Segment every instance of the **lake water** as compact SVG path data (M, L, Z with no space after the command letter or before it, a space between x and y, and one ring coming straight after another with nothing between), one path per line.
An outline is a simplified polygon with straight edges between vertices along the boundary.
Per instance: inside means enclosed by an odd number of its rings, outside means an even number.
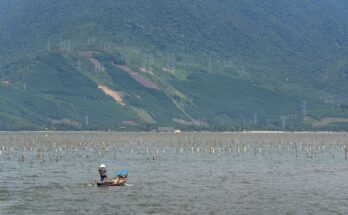
M175 134L153 133L51 132L24 132L16 133L2 132L0 136L0 214L348 214L348 162L345 158L345 148L348 143L348 134L342 133L185 133ZM114 175L115 171L121 169L129 169L128 186L97 188L92 182L98 177L98 167L101 162L106 164L109 177Z

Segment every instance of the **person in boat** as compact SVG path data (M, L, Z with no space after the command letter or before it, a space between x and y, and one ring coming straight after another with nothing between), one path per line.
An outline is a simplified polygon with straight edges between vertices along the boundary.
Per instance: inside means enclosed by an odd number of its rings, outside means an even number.
M107 170L106 172L106 166L105 164L101 164L99 167L100 181L103 182L108 180L108 178L106 174Z

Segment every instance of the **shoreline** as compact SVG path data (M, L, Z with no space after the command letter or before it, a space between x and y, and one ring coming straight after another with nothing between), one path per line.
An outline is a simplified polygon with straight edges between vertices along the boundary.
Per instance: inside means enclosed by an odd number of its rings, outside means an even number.
M210 134L208 133L215 134L342 134L347 133L348 135L348 131L188 131L174 132L152 131L0 131L0 135L2 133L126 133L130 134L131 133L135 133L140 134L138 133L151 134L179 134L177 135L184 134L192 134L196 133L201 134Z

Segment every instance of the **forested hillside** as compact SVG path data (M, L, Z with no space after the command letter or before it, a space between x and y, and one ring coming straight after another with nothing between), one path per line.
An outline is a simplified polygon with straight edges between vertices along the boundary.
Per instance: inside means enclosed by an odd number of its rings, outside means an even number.
M151 129L164 126L177 127L188 129L286 129L291 130L314 129L345 129L348 111L348 60L348 2L343 0L329 1L324 0L288 1L267 0L263 1L251 0L199 0L191 1L149 0L145 1L81 0L2 0L0 4L0 71L2 76L0 88L0 129L90 129L94 130L107 129Z

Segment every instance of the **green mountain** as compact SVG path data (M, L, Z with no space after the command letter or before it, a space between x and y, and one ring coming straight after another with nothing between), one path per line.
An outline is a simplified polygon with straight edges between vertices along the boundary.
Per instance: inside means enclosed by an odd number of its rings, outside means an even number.
M0 87L0 129L5 130L29 129L86 130L152 129L158 127L175 127L189 129L286 129L291 130L314 129L345 129L348 122L348 37L348 3L344 0L329 1L323 0L260 1L254 0L185 1L153 0L144 1L82 0L2 0L0 4L0 70L2 77Z

